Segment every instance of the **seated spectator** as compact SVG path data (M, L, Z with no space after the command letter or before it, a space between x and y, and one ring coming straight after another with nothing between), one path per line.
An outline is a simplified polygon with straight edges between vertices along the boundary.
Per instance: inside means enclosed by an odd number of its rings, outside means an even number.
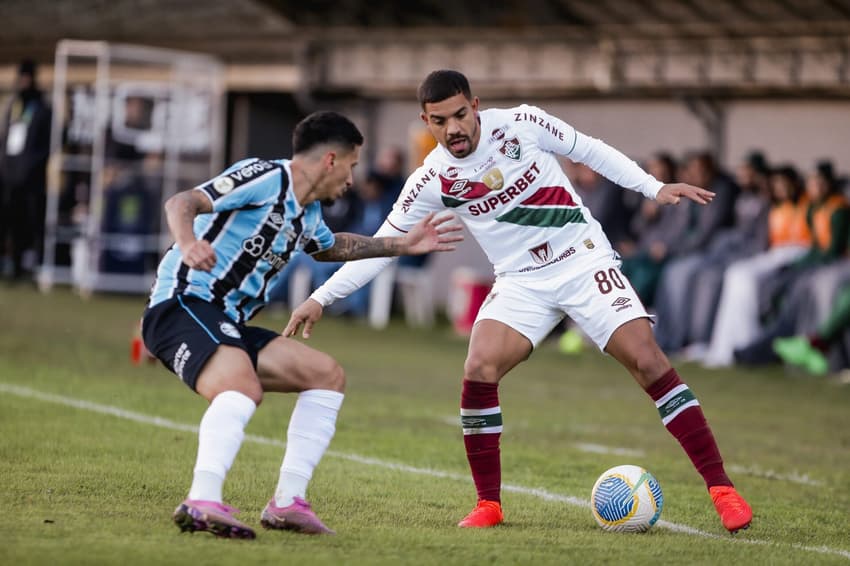
M807 212L807 224L813 236L813 243L807 252L785 270L770 280L769 284L762 285L763 296L772 299L765 303L770 307L767 311L769 323L755 339L743 348L734 351L736 361L749 364L760 364L778 361L771 347L775 338L794 334L801 314L809 310L808 304L812 296L811 288L822 268L834 263L846 254L850 232L850 209L844 196L838 192L831 166L822 162L807 180L806 189L810 202Z
M846 234L850 228L850 212L847 200L839 191L831 164L827 162L819 163L816 170L808 176L806 183L806 193L810 203L807 212L807 221L813 240L806 254L794 262L777 276L772 278L762 290L760 305L762 317L769 318L776 310L783 294L794 280L804 275L810 270L832 262L844 255L847 244Z
M711 341L702 362L708 367L719 367L732 365L734 349L748 343L757 336L761 327L759 316L758 302L760 286L782 267L801 257L806 251L811 242L811 237L806 221L808 199L801 197L802 185L799 174L793 167L786 165L776 169L768 176L773 203L768 215L769 250L730 264L724 274L720 298L711 334Z
M632 195L640 196L633 191L626 191L584 164L576 163L572 170L571 181L583 203L600 223L605 233L616 248L620 242L628 239L628 221L632 212L627 205L625 198Z
M754 152L738 167L736 180L741 191L735 202L733 226L722 230L714 237L705 252L694 252L694 257L700 259L699 274L693 279L691 292L690 327L682 329L687 332L682 343L687 344L687 357L692 360L702 357L707 349L721 292L725 270L733 262L763 252L768 247L768 215L771 203L769 193L767 164L762 153Z
M353 191L357 192L361 203L359 216L346 231L358 234L371 235L377 231L392 208L395 198L390 199L386 196L389 189L386 178L374 172L369 173L364 181L355 185ZM367 284L343 299L337 301L325 310L331 314L340 315L344 314L357 317L362 317L366 315L368 310L371 284ZM322 284L344 264L341 262L312 262L312 285L315 289Z
M694 283L699 276L703 261L702 250L706 250L722 228L731 225L734 217L734 206L739 190L734 181L717 168L711 155L705 151L690 156L685 165L683 182L707 188L716 194L710 206L701 207L689 202L690 216L684 236L676 244L671 261L665 266L660 279L655 304L659 323L654 327L657 343L666 352L680 351L687 341L687 333L690 326L690 308Z
M623 258L621 270L627 277L645 305L652 306L659 277L664 266L677 242L683 238L690 212L686 205L673 207L662 207L655 200L643 199L630 224L630 237L616 244L616 248ZM647 171L660 181L667 183L675 182L676 163L668 153L658 153L647 161Z
M783 338L777 338L773 340L772 345L773 350L778 357L788 365L800 368L813 375L822 376L827 374L830 370L829 356L831 352L841 347L841 339L845 338L850 327L850 284L845 283L834 302L832 313L814 332L807 336L799 335ZM841 362L842 367L847 367L847 359Z

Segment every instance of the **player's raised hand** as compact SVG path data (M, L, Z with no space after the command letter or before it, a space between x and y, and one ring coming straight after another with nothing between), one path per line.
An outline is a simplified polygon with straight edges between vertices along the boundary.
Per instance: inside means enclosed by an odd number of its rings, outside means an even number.
M185 249L181 247L182 259L185 264L193 269L210 272L216 264L216 254L208 240L200 239L185 247Z
M435 212L431 212L416 224L403 238L407 248L407 255L416 255L428 253L432 251L451 251L456 248L455 243L463 240L462 228L459 224L451 222L455 216L447 214L437 217Z
M304 329L302 335L303 339L308 339L311 334L313 326L322 316L323 312L323 306L313 299L309 298L294 310L287 325L282 334L285 337L292 337L297 333L302 323L304 324Z
M672 183L663 185L656 197L656 201L662 204L679 204L681 198L686 198L699 204L705 205L709 203L713 200L715 193L699 187L684 183Z

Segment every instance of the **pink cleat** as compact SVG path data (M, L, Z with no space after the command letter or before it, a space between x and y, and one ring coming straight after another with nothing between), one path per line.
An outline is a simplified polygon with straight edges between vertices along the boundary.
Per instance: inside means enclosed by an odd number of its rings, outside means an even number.
M173 519L182 532L206 531L218 537L229 538L254 539L256 535L254 530L231 516L239 511L220 502L185 499L176 509L173 515Z
M333 530L326 527L313 511L309 503L300 497L296 497L291 505L284 507L277 507L273 497L268 503L261 515L261 524L268 529L275 529L290 530L305 534L336 534Z

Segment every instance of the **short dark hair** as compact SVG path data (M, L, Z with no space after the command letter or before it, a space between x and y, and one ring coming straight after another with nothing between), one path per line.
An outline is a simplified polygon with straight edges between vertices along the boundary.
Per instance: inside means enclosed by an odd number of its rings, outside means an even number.
M363 136L356 126L346 117L336 112L330 111L319 111L309 115L299 122L294 129L292 141L294 154L304 153L319 145L328 143L340 145L351 150L363 144L364 140Z
M423 110L426 103L431 103L438 102L459 94L463 94L469 101L472 98L469 83L466 77L461 73L457 71L443 69L434 71L429 74L420 85L418 89L418 99Z

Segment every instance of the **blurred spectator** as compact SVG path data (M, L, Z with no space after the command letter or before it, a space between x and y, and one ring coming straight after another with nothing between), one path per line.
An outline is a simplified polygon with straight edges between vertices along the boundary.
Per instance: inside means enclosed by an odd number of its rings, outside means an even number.
M809 336L799 335L783 338L776 338L772 344L773 350L782 361L789 365L801 368L811 374L821 376L826 374L832 369L839 369L848 367L847 353L839 351L850 335L850 282L846 279L832 302L832 310L828 317ZM838 359L831 369L829 358Z
M663 207L652 199L643 199L637 212L630 224L631 238L621 241L617 249L623 258L621 269L628 278L644 304L650 306L654 304L655 291L662 270L677 242L683 238L690 212L687 206ZM658 153L647 161L647 171L660 181L667 183L675 182L676 163L668 153Z
M357 192L361 204L359 216L352 223L347 231L364 235L372 235L377 231L392 208L395 198L391 193L393 189L393 180L391 176L377 173L373 170L362 183L357 183L352 190ZM366 316L368 309L371 284L367 284L343 299L338 301L328 308L329 313L338 315L343 314L359 317ZM317 288L344 264L340 262L319 262L314 261L311 265L312 271L312 287Z
M763 252L768 247L768 216L771 203L768 184L768 168L764 155L755 151L738 167L736 179L741 192L735 202L733 226L722 230L714 237L704 253L695 252L693 256L700 260L698 277L694 277L691 291L690 328L686 329L683 345L687 344L687 357L691 359L701 358L707 349L721 293L725 269L733 262Z
M808 199L801 195L802 183L796 170L788 164L774 170L769 176L769 181L773 203L768 218L769 249L763 253L731 263L724 274L720 299L713 326L709 348L703 360L707 367L717 367L731 365L735 348L745 345L756 337L761 327L759 316L758 301L762 284L781 268L802 256L811 242L811 235L806 222Z
M664 267L659 283L655 304L659 320L654 329L659 346L666 352L676 352L685 345L691 321L690 317L693 286L700 273L703 257L701 251L707 249L722 227L731 225L734 218L734 206L739 190L734 181L727 175L718 169L710 153L700 152L687 157L683 172L682 182L706 188L716 193L710 206L700 206L692 202L685 203L690 213L684 236L676 245L673 259Z
M126 167L110 166L105 169L103 214L101 220L102 243L99 260L99 270L110 273L144 274L156 267L159 255L149 241L155 232L159 209L159 199L162 182L162 156L157 153L151 153L143 157L139 167Z
M598 220L614 247L618 247L619 243L628 239L628 229L631 212L627 207L625 199L626 194L641 196L633 191L626 191L602 176L584 164L577 163L572 169L572 175L571 180L584 205L589 208L594 218Z
M799 314L808 310L808 303L812 295L809 283L816 279L819 270L844 256L848 248L848 238L850 234L850 209L844 196L839 193L831 163L821 162L807 179L806 190L810 202L805 220L813 237L812 245L804 255L761 286L762 310L763 318L770 323L751 343L740 349L735 350L735 361L751 364L758 364L778 361L772 349L772 343L775 338L793 334Z
M399 195L403 187L406 180L405 167L405 156L403 150L394 146L390 146L379 151L372 169L370 175L376 177L383 186L382 193L382 205L389 210Z
M26 267L34 267L42 250L46 194L46 169L50 148L51 112L37 84L37 69L34 61L26 60L19 65L14 94L3 113L0 128L0 250L11 257L11 277L16 280L23 276ZM25 262L25 252L30 252L32 260Z

